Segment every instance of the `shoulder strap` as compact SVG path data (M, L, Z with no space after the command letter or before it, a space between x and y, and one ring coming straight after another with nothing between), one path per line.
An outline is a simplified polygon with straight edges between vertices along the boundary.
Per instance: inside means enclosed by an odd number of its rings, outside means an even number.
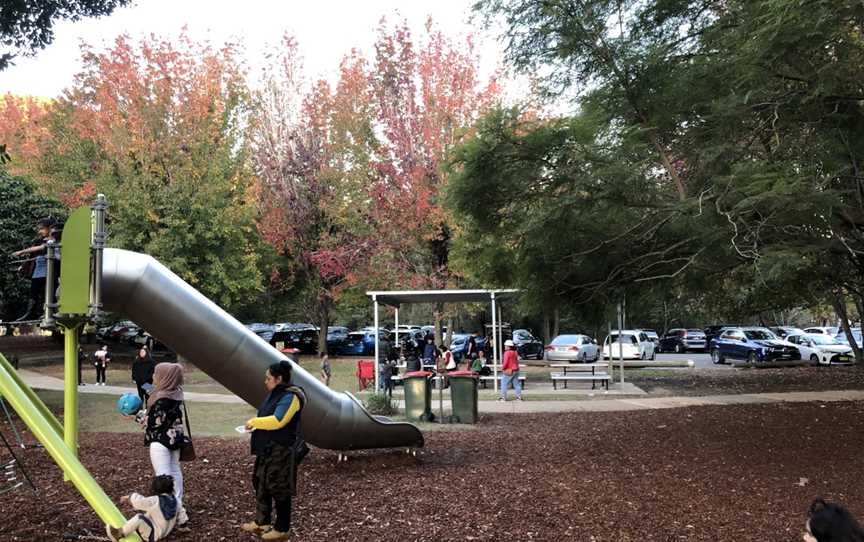
M190 428L188 412L185 403L185 401L182 401L185 423L187 430L187 437L191 440L192 437L191 432L191 428Z

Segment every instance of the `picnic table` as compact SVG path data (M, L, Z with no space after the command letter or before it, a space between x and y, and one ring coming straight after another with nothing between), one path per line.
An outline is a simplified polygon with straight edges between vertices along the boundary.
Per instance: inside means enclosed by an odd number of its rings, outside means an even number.
M599 381L605 387L607 391L611 377L605 370L609 367L609 363L564 363L560 364L550 364L549 366L553 371L550 376L553 384L553 389L557 390L557 384L559 381L564 383L566 389L568 381L586 381L590 380L592 384L592 389L596 389L596 383ZM561 369L561 372L554 372L555 369ZM590 374L586 374L590 370Z

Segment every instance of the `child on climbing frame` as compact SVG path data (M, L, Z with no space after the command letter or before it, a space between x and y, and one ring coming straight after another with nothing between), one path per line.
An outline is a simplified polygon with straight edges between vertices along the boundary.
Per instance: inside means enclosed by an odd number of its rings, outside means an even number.
M158 475L153 478L151 485L152 496L147 497L134 493L128 496L121 497L121 502L130 502L135 510L140 512L131 518L119 529L106 524L106 532L111 541L115 542L132 533L137 533L142 540L151 542L163 539L168 536L176 524L178 509L178 505L173 489L173 478L169 475Z

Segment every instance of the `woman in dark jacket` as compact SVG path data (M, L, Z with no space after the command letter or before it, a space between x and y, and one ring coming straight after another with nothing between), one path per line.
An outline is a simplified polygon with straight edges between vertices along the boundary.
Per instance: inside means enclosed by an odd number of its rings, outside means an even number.
M142 387L146 384L153 385L153 377L155 369L155 364L150 355L146 345L138 351L132 365L132 379L135 383L137 387L138 395L142 402L142 405L147 403L149 393Z
M298 443L302 410L305 404L305 396L300 388L291 386L291 365L287 360L271 365L265 374L264 382L268 394L255 416L246 423L246 429L252 431L251 452L256 457L253 475L253 486L256 495L257 509L255 521L242 524L241 529L250 532L262 532L261 539L266 540L287 539L291 520L291 499L296 493L296 466L301 457L295 457L295 447ZM277 521L271 526L274 501Z
M173 478L175 495L179 508L177 516L177 525L184 525L188 520L188 515L183 505L184 493L183 477L180 465L180 446L188 441L183 420L183 374L182 365L175 363L161 363L154 369L154 389L147 402L147 414L145 420L145 443L149 448L151 462L156 476L169 475Z

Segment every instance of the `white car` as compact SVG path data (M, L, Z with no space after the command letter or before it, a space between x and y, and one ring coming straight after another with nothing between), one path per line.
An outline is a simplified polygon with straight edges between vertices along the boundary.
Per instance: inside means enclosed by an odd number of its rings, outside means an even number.
M635 330L623 330L620 332L614 331L604 340L603 351L604 358L619 359L620 356L626 359L634 359L651 360L655 359L655 346L645 333Z
M600 357L599 347L593 339L585 335L576 334L568 335L557 335L550 344L545 347L545 352L544 356L547 361L558 361L577 362L598 361Z
M826 335L813 333L814 334L800 334L787 336L786 340L790 342L799 348L801 355L801 359L809 359L815 364L845 364L852 363L854 359L852 355L852 348L848 345L842 343L833 338Z
M833 337L839 332L840 328L833 326L827 327L810 327L803 330L807 334L818 334L827 335Z

